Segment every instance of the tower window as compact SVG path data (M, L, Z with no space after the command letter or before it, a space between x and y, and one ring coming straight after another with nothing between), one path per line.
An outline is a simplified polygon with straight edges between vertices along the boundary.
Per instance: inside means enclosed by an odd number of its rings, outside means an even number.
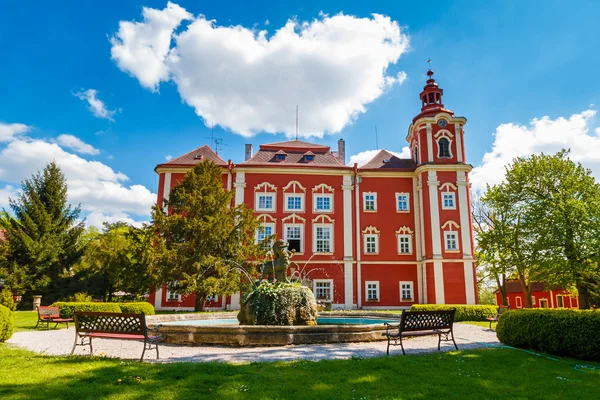
M448 139L446 138L440 138L438 142L439 152L438 157L441 158L451 158L450 149L450 143Z
M429 103L432 104L434 103L434 95L433 93L429 93L428 96Z

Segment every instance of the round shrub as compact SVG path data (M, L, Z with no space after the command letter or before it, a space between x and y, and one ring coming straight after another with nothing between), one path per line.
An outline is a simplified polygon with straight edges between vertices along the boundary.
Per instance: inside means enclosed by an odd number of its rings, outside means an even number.
M600 361L600 311L556 310L524 309L526 310L514 310L503 313L496 328L497 338L504 344L511 346L557 355L582 359Z
M143 313L146 315L155 315L155 310L153 305L147 302L126 302L124 303L117 303L123 313L130 313L139 314Z
M11 311L6 307L0 304L0 342L8 340L12 335L14 331L14 322L13 317Z
M56 302L51 305L59 307L61 318L73 318L73 317L75 311L90 312L97 312L118 313L122 311L118 303L87 302Z
M491 305L455 305L447 304L443 305L431 304L415 304L411 306L411 311L432 311L456 309L454 321L456 322L463 321L485 321L487 317L496 317L499 307Z
M4 288L0 293L0 305L6 306L9 310L13 311L16 309L16 305L13 299L11 290L7 288Z

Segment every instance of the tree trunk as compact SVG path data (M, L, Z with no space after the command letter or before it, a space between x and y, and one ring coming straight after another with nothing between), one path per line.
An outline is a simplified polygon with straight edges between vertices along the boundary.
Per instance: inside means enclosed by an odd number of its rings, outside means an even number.
M496 279L498 287L498 289L501 295L502 303L503 306L508 306L508 301L504 276L503 275L501 280L498 275L496 275Z
M579 295L579 309L589 309L590 305L589 292L586 286L580 282L579 281L576 285Z
M206 296L204 293L196 292L195 295L195 306L194 311L204 311Z
M520 281L522 285L524 298L525 298L525 308L531 308L533 307L532 303L531 288L529 283L526 278L524 274L519 272L518 276Z

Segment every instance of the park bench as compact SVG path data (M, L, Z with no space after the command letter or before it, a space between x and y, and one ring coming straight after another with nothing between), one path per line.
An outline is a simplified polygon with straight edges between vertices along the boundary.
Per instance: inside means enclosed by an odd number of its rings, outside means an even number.
M144 341L144 348L140 360L142 362L146 350L156 349L157 359L159 359L159 353L158 344L162 337L158 331L160 325L151 329L147 328L145 314L90 312L79 312L75 311L75 326L76 328L75 341L71 354L73 354L77 346L90 346L90 355L93 355L92 338L112 339ZM78 345L78 338L80 342Z
M489 321L490 325L489 328L490 330L492 326L492 322L497 322L502 314L506 311L510 309L510 306L499 305L498 308L497 315L494 317L487 317L486 320Z
M388 341L386 354L389 355L389 351L390 345L400 345L404 355L406 354L403 346L402 339L408 337L438 335L438 350L440 350L441 341L452 341L456 349L458 350L453 334L453 323L456 309L451 310L433 311L411 311L405 310L402 312L401 319L399 324L393 324L385 323L386 327L386 332L382 334ZM393 331L397 329L397 333Z
M60 313L59 307L47 306L38 306L37 309L38 316L38 320L34 329L37 329L40 323L46 323L47 326L46 329L49 330L49 323L56 323L55 328L57 327L59 323L66 323L67 329L69 322L73 322L73 318L61 318Z

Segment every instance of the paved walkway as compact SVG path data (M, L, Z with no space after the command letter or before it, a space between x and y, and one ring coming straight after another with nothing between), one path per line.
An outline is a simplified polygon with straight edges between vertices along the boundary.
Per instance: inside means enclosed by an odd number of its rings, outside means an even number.
M286 346L241 348L218 346L192 346L160 344L160 362L207 362L212 361L237 363L255 361L288 361L303 359L315 361L325 359L345 359L353 357L377 357L385 355L386 342L368 342L364 343L343 343L316 345L298 345ZM72 348L75 332L74 328L45 331L27 331L15 333L8 343L40 353L55 355L68 355ZM500 345L493 330L473 325L459 323L454 325L455 339L460 350L472 349ZM94 354L124 359L136 359L140 357L143 347L142 343L131 341L100 339L94 339ZM413 338L406 341L404 345L407 355L437 351L437 337L429 336ZM146 351L145 361L155 361L155 351ZM77 347L76 354L89 355L89 347ZM442 351L454 350L452 344L442 342ZM401 354L400 346L391 348L391 354Z

